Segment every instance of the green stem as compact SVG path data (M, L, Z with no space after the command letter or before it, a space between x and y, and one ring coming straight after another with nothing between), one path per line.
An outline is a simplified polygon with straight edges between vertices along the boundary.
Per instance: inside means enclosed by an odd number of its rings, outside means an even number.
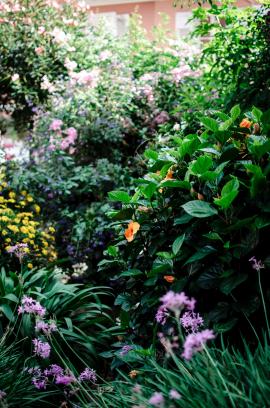
M233 408L236 408L236 406L230 394L230 392L224 379L224 378L221 373L218 367L217 366L216 362L214 361L206 347L204 347L204 349L209 359L213 366L216 370L218 375L221 380L224 387L227 393L230 400L231 404Z
M261 282L261 274L259 269L258 272L258 279L260 292L262 300L263 307L266 321L267 328L269 338L270 336L270 330L268 318L266 306L264 297Z

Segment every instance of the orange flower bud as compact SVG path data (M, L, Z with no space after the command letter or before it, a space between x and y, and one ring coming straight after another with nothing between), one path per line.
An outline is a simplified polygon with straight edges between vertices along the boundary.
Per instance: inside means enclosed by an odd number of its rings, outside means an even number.
M165 280L169 283L173 283L175 281L175 277L170 275L166 275L164 276L164 280Z
M198 200L204 200L204 196L202 194L198 193L197 196Z
M252 122L251 122L246 118L244 118L241 122L239 126L243 128L250 128L252 126Z
M131 370L128 375L129 375L130 378L134 379L139 373L137 370Z

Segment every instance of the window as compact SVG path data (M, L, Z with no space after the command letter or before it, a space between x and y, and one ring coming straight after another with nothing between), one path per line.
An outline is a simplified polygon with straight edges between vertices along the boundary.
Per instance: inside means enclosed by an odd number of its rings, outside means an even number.
M119 36L124 35L128 30L129 18L129 14L118 14L115 12L109 12L105 13L98 13L93 15L95 16L92 17L94 24L98 24L101 22L103 22L107 30L114 35Z
M191 12L178 12L176 13L175 24L176 32L181 36L185 36L191 32L195 27L195 26L194 22L189 22L187 21L191 18L192 14Z

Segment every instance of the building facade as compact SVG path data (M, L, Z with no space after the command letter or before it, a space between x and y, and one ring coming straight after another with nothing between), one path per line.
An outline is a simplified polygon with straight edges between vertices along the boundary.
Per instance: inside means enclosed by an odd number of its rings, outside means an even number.
M142 24L149 33L153 27L159 25L162 20L162 15L166 14L169 18L169 29L180 35L185 35L192 29L192 25L187 22L191 16L191 7L187 6L180 7L180 6L173 7L173 0L92 0L86 0L86 3L91 7L91 11L96 19L102 18L106 23L114 34L121 35L127 31L129 18L131 14L136 12L142 16ZM246 7L254 5L254 0L239 0L238 3L239 7Z

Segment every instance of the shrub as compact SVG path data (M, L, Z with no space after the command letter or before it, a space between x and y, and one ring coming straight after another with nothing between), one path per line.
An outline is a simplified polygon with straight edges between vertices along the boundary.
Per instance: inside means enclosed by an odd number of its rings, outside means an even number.
M215 112L215 118L200 116L202 125L196 134L174 136L162 146L144 151L149 161L149 172L142 178L135 180L137 187L133 196L123 191L114 191L109 194L111 201L122 202L122 209L109 212L113 223L119 234L118 242L107 250L108 258L100 263L100 269L114 274L114 279L118 284L115 304L120 306L122 326L145 341L153 329L153 308L164 289L170 287L174 290L185 290L198 299L199 305L209 323L214 324L214 329L219 332L227 331L235 327L243 329L251 316L254 324L260 324L261 318L260 285L257 279L256 266L251 259L254 255L264 268L268 267L268 252L263 244L269 232L268 202L269 186L269 112L262 113L257 107L243 115L238 105L228 115L221 112ZM267 297L269 289L267 276L262 272L263 286Z

